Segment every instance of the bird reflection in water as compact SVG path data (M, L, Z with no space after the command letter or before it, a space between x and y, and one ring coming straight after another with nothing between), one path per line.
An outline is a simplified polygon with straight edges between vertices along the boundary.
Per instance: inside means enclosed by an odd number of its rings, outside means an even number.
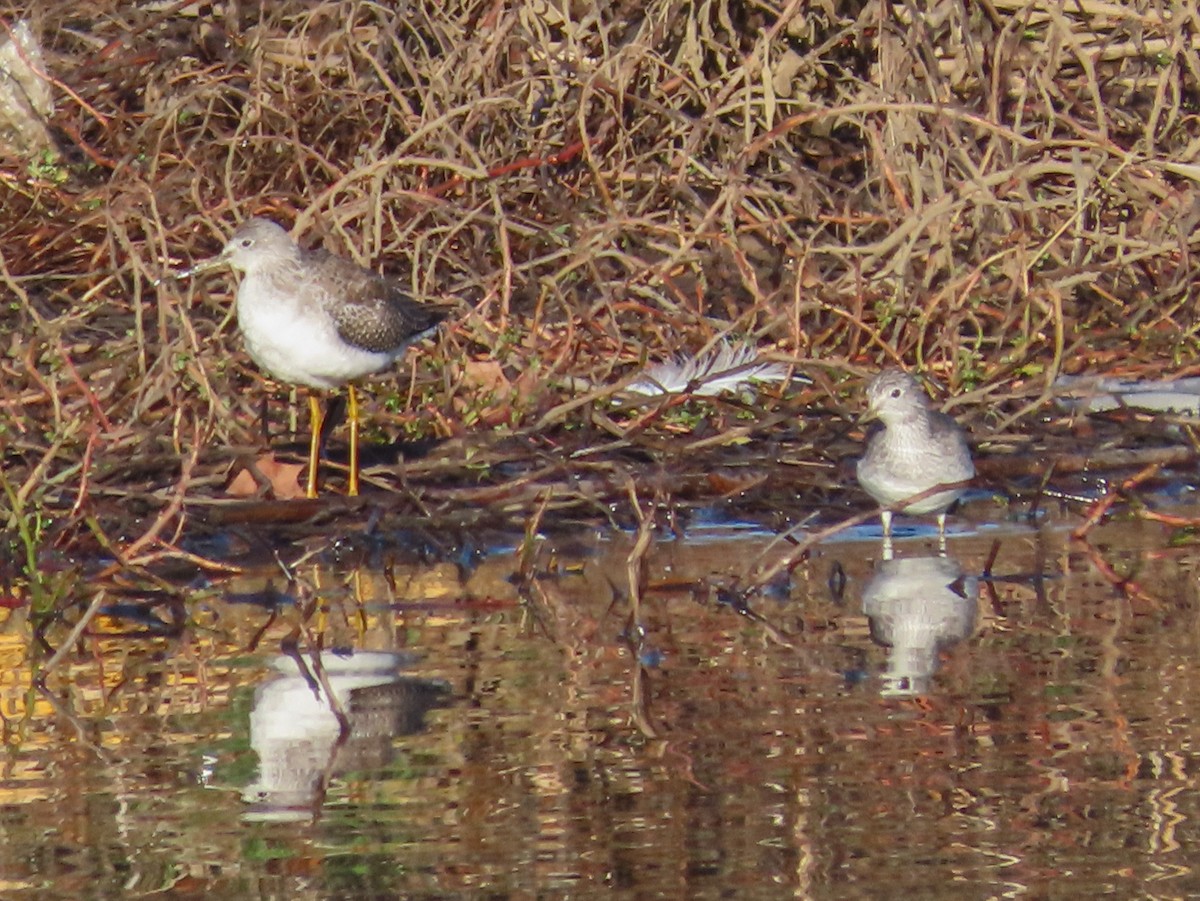
M863 611L869 619L872 639L890 648L882 691L885 696L915 696L927 693L938 664L938 653L972 635L976 625L979 579L964 575L960 562L948 556L893 558L886 553L863 592Z
M423 730L425 712L443 703L449 690L440 683L400 675L405 658L390 652L360 652L340 654L325 650L314 663L307 655L279 656L272 664L278 675L257 689L249 725L251 746L260 759L259 778L242 792L250 806L245 819L270 820L310 819L319 812L330 779L343 772L380 770L392 759L394 738Z

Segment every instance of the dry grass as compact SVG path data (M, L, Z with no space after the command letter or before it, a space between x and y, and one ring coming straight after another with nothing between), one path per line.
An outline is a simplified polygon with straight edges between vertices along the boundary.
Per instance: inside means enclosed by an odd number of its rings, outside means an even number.
M507 498L516 517L548 501L603 510L605 498L626 496L630 472L650 481L640 496L687 496L689 480L663 478L686 459L710 492L734 491L742 474L715 487L705 470L741 459L723 447L752 436L771 442L765 457L827 462L835 450L852 378L891 360L938 374L979 436L1027 423L1060 369L1160 370L1192 360L1197 339L1189 295L1195 202L1200 19L1188 5L1147 2L864 4L654 0L610 5L472 2L393 6L352 0L227 5L228 18L201 4L0 4L0 20L32 17L55 85L60 162L6 160L0 168L0 281L7 296L0 340L0 436L7 501L33 542L106 546L119 557L179 541L191 504L220 495L231 460L259 444L258 400L273 390L244 358L229 312L229 280L154 286L167 267L213 253L238 220L263 213L295 226L297 235L398 275L417 297L461 302L450 328L375 389L372 420L382 433L454 437L433 459L374 477L413 511L459 513ZM614 411L604 396L646 359L694 350L726 335L744 337L815 376L814 387L747 412L734 402L705 406L697 424L681 406ZM786 474L819 500L832 476L800 464ZM487 476L464 485L486 433L514 436L489 451Z

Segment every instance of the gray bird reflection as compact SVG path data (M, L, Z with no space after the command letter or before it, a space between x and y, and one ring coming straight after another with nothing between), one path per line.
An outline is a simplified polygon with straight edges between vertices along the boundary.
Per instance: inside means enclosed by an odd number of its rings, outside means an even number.
M870 621L872 639L891 648L881 692L884 696L905 697L927 693L938 664L938 652L968 637L975 629L979 589L978 578L965 576L958 560L944 556L914 557L891 559L885 555L863 593L863 611Z
M348 771L367 772L385 767L393 757L393 738L422 730L426 711L443 702L449 690L441 683L401 676L399 670L407 658L391 652L358 652L340 655L325 650L314 660L308 655L280 656L271 663L279 675L257 688L249 725L251 746L260 759L259 778L245 789L242 796L251 806L243 817L255 820L310 819L320 810L330 779Z

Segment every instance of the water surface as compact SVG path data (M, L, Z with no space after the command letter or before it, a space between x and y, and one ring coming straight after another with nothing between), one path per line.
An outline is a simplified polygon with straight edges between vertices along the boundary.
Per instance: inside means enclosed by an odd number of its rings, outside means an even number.
M748 567L771 538L753 529L699 529L695 540L658 534L646 558L638 616L633 615L627 571L634 535L604 530L541 542L532 558L510 549L423 564L384 543L355 566L301 563L290 586L276 566L198 588L186 627L169 636L123 607L100 619L44 693L31 688L27 611L9 611L2 631L0 692L7 750L0 787L0 898L220 897L225 898L807 898L1182 897L1200 891L1192 866L1198 651L1197 552L1162 526L1126 519L1073 543L1059 525L973 527L960 519L944 560L927 528L900 539L887 562L870 527L819 546L785 583L750 597L751 616L720 602L716 589Z

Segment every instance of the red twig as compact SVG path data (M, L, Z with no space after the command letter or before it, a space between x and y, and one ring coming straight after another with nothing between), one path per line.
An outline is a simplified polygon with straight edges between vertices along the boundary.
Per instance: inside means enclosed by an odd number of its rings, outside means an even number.
M1119 487L1109 492L1099 500L1094 503L1083 523L1072 532L1072 537L1078 539L1084 539L1091 529L1096 526L1116 503L1121 500L1133 489L1157 475L1161 468L1161 464L1155 463L1145 467L1133 476L1121 483Z

